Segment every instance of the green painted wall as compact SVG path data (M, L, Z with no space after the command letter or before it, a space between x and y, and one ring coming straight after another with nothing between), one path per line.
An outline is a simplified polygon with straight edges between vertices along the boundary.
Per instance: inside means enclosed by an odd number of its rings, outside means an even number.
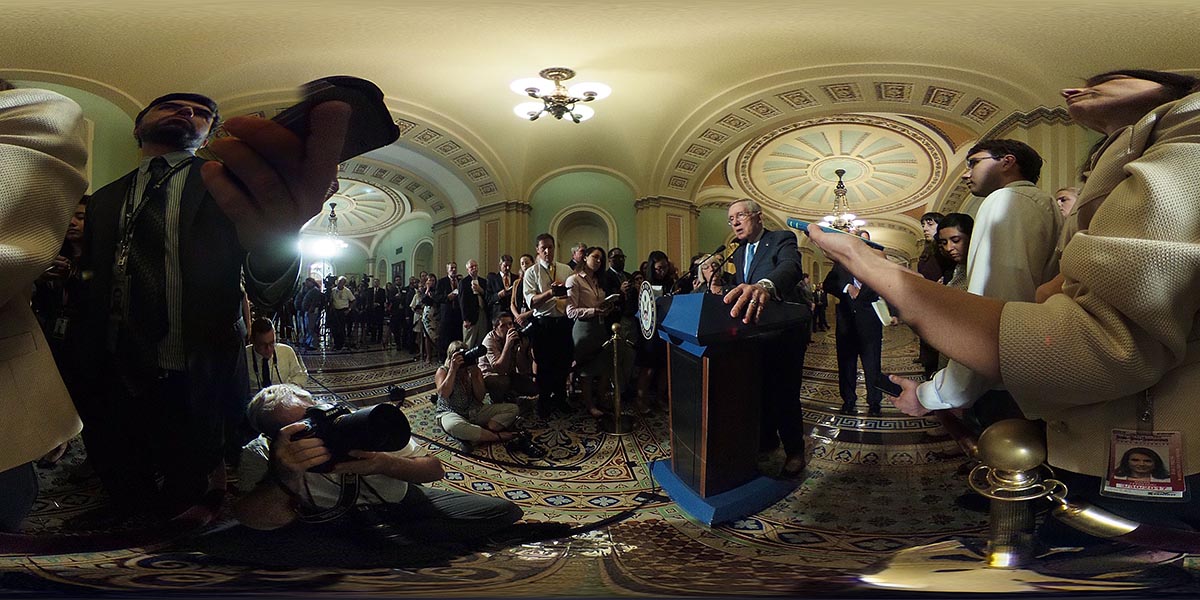
M408 274L412 274L414 262L413 254L418 241L424 238L432 238L432 220L423 213L416 213L406 219L387 233L376 249L376 261L381 258L387 261L390 275L391 265L402 260L406 262ZM403 249L401 254L397 256L394 250L399 247Z
M728 222L727 209L719 207L710 207L701 208L698 220L698 251L709 252L728 241L732 235ZM728 255L729 249L725 254Z
M529 221L530 230L528 235L530 249L511 249L513 255L532 250L532 241L538 234L547 231L554 216L571 205L582 203L593 204L604 208L616 222L618 244L628 256L641 256L641 250L636 247L636 215L633 191L621 180L605 173L582 171L557 176L547 181L537 189L530 200L531 210Z
M28 87L45 89L59 93L75 101L83 110L85 118L93 123L93 138L90 157L91 163L91 190L95 190L125 174L135 167L139 159L137 146L132 136L133 118L106 99L91 93L67 86L45 82L17 80L12 82L18 87Z
M340 275L359 274L363 273L366 267L367 255L366 251L361 247L354 243L350 243L348 247L342 251L339 255L330 261L335 265L336 272Z

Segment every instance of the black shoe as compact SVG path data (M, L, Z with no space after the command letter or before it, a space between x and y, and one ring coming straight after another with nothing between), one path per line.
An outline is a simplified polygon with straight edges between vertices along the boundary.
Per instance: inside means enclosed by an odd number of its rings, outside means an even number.
M873 407L868 410L868 416L873 417L882 417L882 412L881 408L877 407Z
M859 411L853 406L842 405L838 412L843 415L850 416L855 416L859 414Z

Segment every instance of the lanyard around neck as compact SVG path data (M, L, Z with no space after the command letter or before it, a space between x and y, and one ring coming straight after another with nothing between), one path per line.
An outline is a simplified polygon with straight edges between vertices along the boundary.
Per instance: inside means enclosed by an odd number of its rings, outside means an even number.
M136 176L127 192L124 204L124 213L122 225L123 232L118 261L118 266L124 266L127 257L134 232L137 218L149 202L136 202ZM152 193L157 193L160 188L165 185L180 171L191 164L191 160L181 160L156 181L147 183L142 194L143 198Z

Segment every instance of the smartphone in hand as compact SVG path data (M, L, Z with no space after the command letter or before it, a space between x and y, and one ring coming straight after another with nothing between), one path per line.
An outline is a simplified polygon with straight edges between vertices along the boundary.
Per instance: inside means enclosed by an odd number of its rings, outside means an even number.
M802 232L807 236L808 232L807 230L809 222L793 218L787 219L787 225ZM855 235L851 233L828 227L822 225L818 225L823 232L847 235ZM862 238L858 238L871 247L878 250L885 250L884 246L878 243Z
M874 384L875 388L892 397L898 397L903 393L903 388L898 384L894 383L888 379L888 375L881 372Z
M343 162L375 149L391 144L399 138L400 132L385 103L382 91L373 83L367 80L350 76L329 76L306 83L301 88L302 99L296 104L285 109L271 119L287 128L303 140L309 133L309 114L314 106L327 101L343 101L351 107L351 114L343 147L339 155L339 161ZM196 155L213 161L216 157L202 148ZM212 133L213 140L228 135L222 127Z

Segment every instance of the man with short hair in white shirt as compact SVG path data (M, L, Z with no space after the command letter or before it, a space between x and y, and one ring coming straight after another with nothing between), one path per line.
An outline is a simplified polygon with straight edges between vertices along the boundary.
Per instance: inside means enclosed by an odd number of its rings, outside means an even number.
M327 315L329 321L328 326L332 333L335 350L340 350L344 348L346 340L347 317L351 306L356 298L353 292L346 285L348 280L344 275L337 278L336 286L330 292L330 306Z
M276 336L272 321L265 318L258 318L252 323L250 332L251 344L245 347L251 395L265 388L275 384L289 383L304 388L308 383L308 376L306 368L294 349L286 344L276 342Z
M975 196L986 196L977 213L967 263L968 292L1007 301L1034 302L1037 286L1054 278L1058 271L1058 259L1054 250L1063 221L1054 199L1036 186L1042 163L1040 156L1026 144L1015 140L982 140L967 153L967 171L961 176ZM949 365L917 388L917 396L922 405L932 410L967 406L985 398L976 408L981 425L1020 415L1020 411L998 384L951 360Z
M573 356L572 322L565 316L566 292L565 280L572 272L569 266L555 260L555 239L548 233L543 233L536 237L536 263L524 273L522 284L522 292L533 313L536 324L530 336L537 368L536 380L539 390L539 415L546 416L555 411L567 411L566 384Z

